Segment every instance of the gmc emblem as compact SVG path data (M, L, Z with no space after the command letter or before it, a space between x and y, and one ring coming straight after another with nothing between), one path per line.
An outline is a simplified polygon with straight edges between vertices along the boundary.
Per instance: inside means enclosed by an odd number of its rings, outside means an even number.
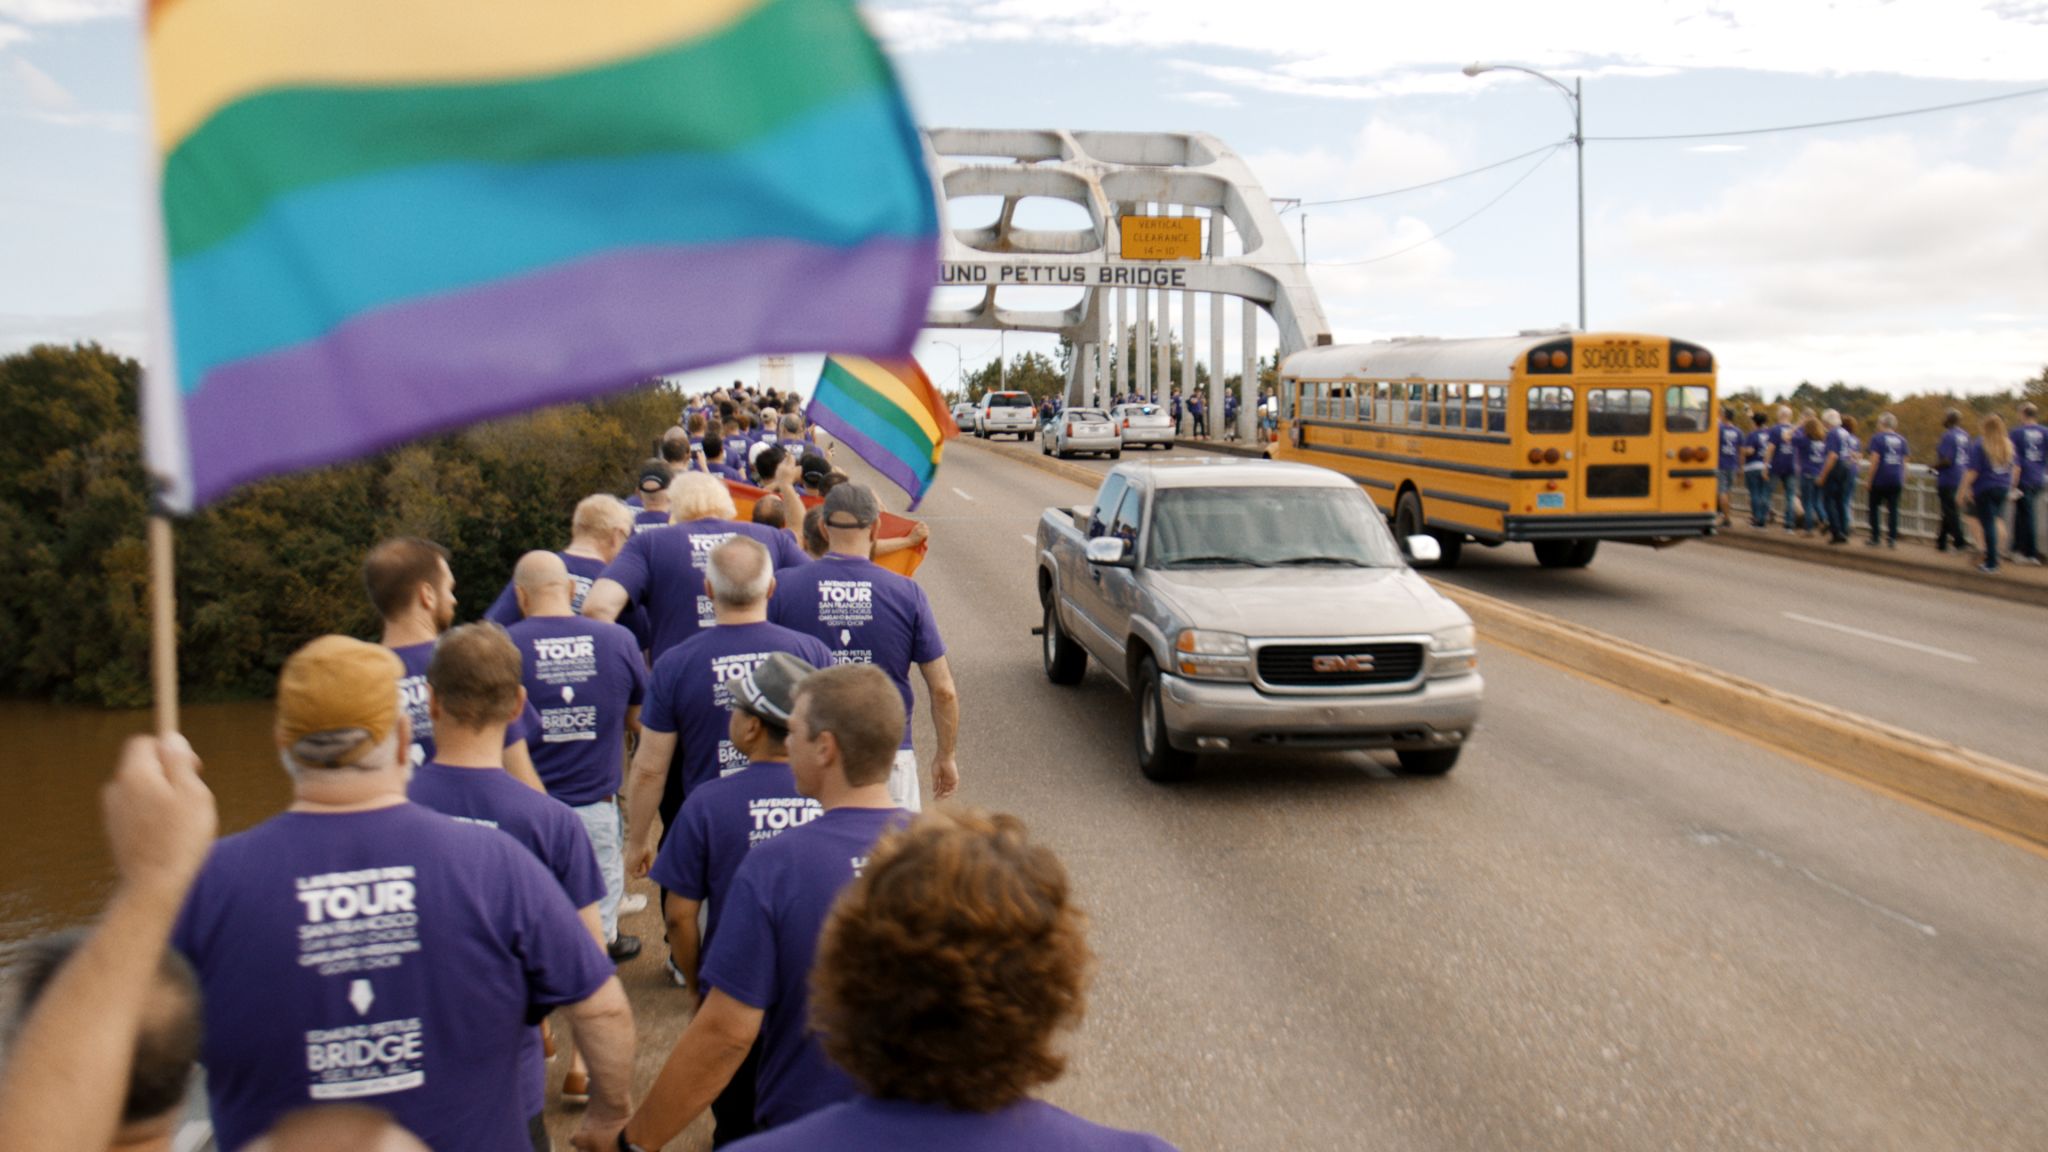
M1316 673L1329 674L1349 672L1369 672L1375 670L1375 658L1367 653L1357 655L1320 655L1312 657L1311 666Z

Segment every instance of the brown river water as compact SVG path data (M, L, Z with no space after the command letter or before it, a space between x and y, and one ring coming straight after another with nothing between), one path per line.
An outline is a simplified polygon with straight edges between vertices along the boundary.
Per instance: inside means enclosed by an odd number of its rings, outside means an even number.
M12 762L6 764L5 833L0 833L0 969L9 963L18 944L39 934L91 921L111 888L113 872L100 814L100 787L113 768L122 740L152 728L152 714L0 699L0 736ZM187 706L181 718L184 732L202 758L204 778L218 799L223 834L249 827L280 811L289 801L289 786L269 739L272 712L269 701Z

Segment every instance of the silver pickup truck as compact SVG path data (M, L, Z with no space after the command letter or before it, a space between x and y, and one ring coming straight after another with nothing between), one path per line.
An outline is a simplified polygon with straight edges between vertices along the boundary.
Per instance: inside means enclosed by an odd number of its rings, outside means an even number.
M1450 771L1477 723L1483 691L1470 618L1412 570L1378 512L1354 482L1325 468L1232 458L1117 465L1106 475L1093 505L1046 510L1036 536L1044 672L1056 684L1078 684L1091 657L1137 699L1136 745L1142 772L1161 782L1187 776L1197 752L1392 749L1404 774L1437 775ZM1435 540L1418 536L1409 547L1425 563Z

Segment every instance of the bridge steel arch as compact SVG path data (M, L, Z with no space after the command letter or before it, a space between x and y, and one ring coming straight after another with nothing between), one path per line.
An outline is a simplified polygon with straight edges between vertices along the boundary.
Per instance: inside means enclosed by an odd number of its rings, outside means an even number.
M1115 364L1116 377L1148 395L1164 396L1165 365L1148 381L1147 293L1158 289L1160 327L1168 323L1165 291L1183 293L1187 351L1184 374L1192 374L1194 292L1211 294L1210 410L1222 412L1223 297L1244 301L1240 434L1249 439L1256 383L1256 309L1269 313L1278 329L1281 355L1331 342L1329 327L1300 258L1251 169L1217 137L1200 133L930 128L922 132L926 155L946 222L943 234L941 287L982 289L977 304L942 308L935 297L927 327L1046 332L1065 336L1075 349L1066 384L1069 401L1110 389L1110 351L1126 322L1138 327L1137 365ZM1170 262L1127 260L1122 250L1119 222L1124 215L1201 215L1206 224L1202 259ZM1036 196L1066 201L1086 212L1086 227L1035 230L1014 223L1018 202ZM1062 309L1018 309L999 304L998 289L1031 286L1080 288L1079 302ZM960 197L1001 197L1001 209L992 224L953 228L950 204ZM1226 254L1225 234L1214 225L1224 219L1237 238L1236 253ZM1139 294L1134 316L1122 306L1132 290Z

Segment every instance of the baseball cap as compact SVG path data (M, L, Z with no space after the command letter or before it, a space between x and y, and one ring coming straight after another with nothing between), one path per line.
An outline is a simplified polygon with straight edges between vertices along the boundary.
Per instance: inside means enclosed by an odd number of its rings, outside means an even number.
M880 512L879 505L872 491L865 484L845 483L834 487L825 498L825 522L828 527L845 528L857 528L870 526L878 520Z
M638 485L639 491L646 492L666 488L672 478L671 470L666 461L658 458L650 458L642 463Z
M318 762L344 765L356 753L383 742L396 729L399 713L398 682L404 674L403 662L388 648L337 635L326 635L309 642L287 659L279 675L276 702L276 726L279 737L288 746L298 745L309 737L320 736Z
M737 683L733 696L734 706L786 730L795 705L797 689L802 680L818 669L800 658L785 652L775 652Z

